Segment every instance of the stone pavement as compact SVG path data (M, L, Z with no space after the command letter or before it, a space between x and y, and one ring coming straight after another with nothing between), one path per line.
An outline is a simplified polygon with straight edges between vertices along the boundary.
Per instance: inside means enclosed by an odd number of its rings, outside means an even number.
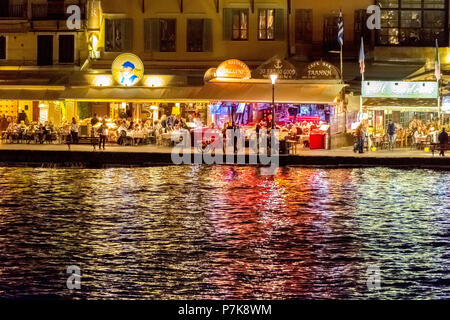
M320 150L298 149L296 155L307 157L311 156L316 157L343 157L384 158L428 158L432 157L431 152L425 152L422 150L412 150L408 148L397 149L393 151L385 150L370 151L363 154L354 153L352 147L346 147L332 150ZM97 152L153 153L171 153L172 149L171 147L164 147L152 145L138 146L129 146L107 145L105 151L99 151L97 147ZM67 145L47 144L40 145L32 144L0 144L0 150L11 150L46 151L69 151ZM90 145L71 145L70 151L89 152L93 152L93 147ZM434 157L438 157L437 152Z

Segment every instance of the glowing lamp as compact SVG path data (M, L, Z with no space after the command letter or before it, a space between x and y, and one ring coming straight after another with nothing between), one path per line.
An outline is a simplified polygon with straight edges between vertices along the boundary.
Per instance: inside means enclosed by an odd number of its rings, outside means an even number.
M146 80L145 82L146 86L153 87L160 87L164 85L164 82L162 78L158 76L149 76Z
M425 147L424 150L427 154L430 150L429 147Z
M277 79L278 79L278 75L274 74L273 74L269 76L271 77L270 78L271 80L273 85L275 84Z
M372 147L372 151L374 152L378 149L376 147Z
M112 84L112 79L110 77L106 76L96 76L94 80L94 85L98 87L111 86Z

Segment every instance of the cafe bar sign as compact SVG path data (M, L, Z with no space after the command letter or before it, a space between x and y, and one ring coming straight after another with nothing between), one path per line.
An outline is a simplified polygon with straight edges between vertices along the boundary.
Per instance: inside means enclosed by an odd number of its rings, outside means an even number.
M304 69L301 75L301 79L322 80L337 80L341 79L339 70L332 64L328 62L324 61L316 61L307 65Z
M406 82L402 81L398 82L390 81L364 81L362 84L362 96L366 98L418 98L427 99L438 98L438 86L437 82Z

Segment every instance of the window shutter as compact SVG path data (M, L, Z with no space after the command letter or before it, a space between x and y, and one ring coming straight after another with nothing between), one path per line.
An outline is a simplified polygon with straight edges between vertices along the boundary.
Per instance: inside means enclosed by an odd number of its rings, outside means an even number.
M147 52L151 52L153 48L152 45L152 23L151 19L144 19L144 50Z
M223 40L232 40L232 9L228 8L224 8L223 11Z
M284 14L284 9L275 9L274 12L274 23L275 21L274 28L274 32L275 40L283 40L285 39L285 35L284 20L285 19Z
M125 19L123 20L122 21L122 34L124 35L123 40L123 49L126 51L132 51L133 47L133 20L131 19Z
M113 45L112 38L113 40L113 30L112 21L108 19L105 19L105 51L112 51Z
M152 52L159 52L160 50L160 20L157 18L152 18L148 20L149 28L149 42L150 48Z
M203 51L205 52L209 52L213 51L213 45L212 26L212 19L204 19L203 22Z
M4 36L0 36L0 60L2 60L6 59L6 49L7 51L6 44L6 37Z

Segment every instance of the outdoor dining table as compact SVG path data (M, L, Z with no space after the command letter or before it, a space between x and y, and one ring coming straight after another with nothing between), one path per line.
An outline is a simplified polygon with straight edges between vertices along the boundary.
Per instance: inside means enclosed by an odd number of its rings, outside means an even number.
M172 137L172 133L163 133L162 135L161 133L162 144L166 146L170 146L171 144Z
M298 142L303 145L304 145L308 142L309 144L309 135L297 135Z

